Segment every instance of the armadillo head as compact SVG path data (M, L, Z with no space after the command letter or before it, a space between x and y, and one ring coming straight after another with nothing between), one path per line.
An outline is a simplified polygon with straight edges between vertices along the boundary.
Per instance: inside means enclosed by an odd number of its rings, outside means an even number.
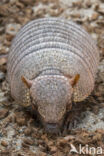
M37 106L37 110L39 114L43 124L45 127L46 131L50 132L51 133L57 133L59 130L63 122L64 116L67 110L67 106L69 110L70 108L71 110L71 99L73 91L73 85L75 82L75 78L71 78L69 79L68 77L56 75L52 76L53 75L49 75L45 76L40 76L35 79L30 81L30 80L25 79L26 84L27 82L28 88L30 85L30 94L34 102L34 106L35 104Z

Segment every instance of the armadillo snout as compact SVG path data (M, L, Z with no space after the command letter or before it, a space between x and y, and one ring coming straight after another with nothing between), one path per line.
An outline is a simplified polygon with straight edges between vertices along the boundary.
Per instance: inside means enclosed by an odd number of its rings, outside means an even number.
M58 133L60 130L58 124L52 123L48 123L45 125L45 129L47 133Z

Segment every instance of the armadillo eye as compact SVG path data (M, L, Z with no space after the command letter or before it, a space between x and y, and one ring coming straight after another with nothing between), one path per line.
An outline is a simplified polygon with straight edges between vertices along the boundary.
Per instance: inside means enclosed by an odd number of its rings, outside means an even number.
M67 104L66 111L70 111L72 107L72 103L68 102L70 103Z

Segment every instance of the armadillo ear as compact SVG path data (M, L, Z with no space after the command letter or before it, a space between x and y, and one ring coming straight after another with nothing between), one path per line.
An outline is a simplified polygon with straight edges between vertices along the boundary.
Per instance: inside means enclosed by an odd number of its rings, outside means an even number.
M81 75L77 74L72 78L71 77L70 82L73 87L77 84L80 77L80 76Z
M32 81L27 79L23 76L21 76L21 79L24 84L30 89L32 85Z

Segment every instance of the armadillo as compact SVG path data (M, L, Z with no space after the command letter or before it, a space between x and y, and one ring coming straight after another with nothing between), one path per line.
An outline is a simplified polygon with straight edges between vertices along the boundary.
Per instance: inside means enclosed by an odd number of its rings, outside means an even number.
M96 74L99 61L99 53L95 41L91 37L82 27L75 23L71 21L65 19L59 18L48 18L38 19L31 21L22 27L13 40L10 50L7 67L8 75L8 79L10 86L12 96L18 103L24 107L32 106L33 111L37 111L41 122L45 128L47 132L55 132L60 130L65 117L66 112L71 110L72 106L72 102L78 102L82 101L90 95L94 87L95 79Z

